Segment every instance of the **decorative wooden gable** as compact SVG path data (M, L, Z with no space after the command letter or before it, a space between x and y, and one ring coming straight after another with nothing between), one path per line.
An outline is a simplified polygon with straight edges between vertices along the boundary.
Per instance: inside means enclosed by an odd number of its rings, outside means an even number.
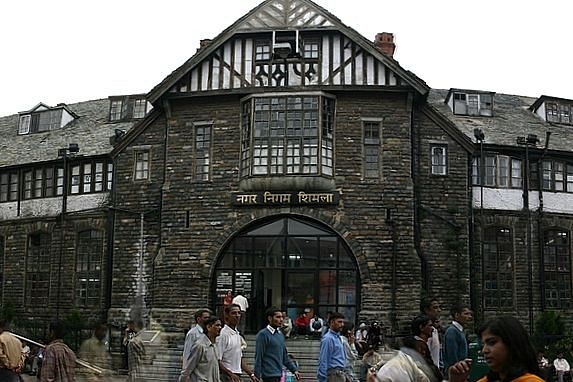
M335 27L335 24L330 20L332 16L314 4L298 0L274 0L266 3L263 7L252 12L243 18L237 26L235 30L238 32L251 32L257 30L282 29L302 29L326 27Z
M325 10L309 0L267 0L257 7L199 50L196 55L174 72L149 93L149 99L153 102L166 92L181 93L226 90L244 91L253 88L332 86L378 86L391 87L410 86L422 93L429 91L424 82L399 66L397 62L374 47L374 43L364 38Z
M297 33L300 46L290 49L294 52L285 57L280 55L273 39L273 33L269 32L253 37L235 38L221 45L183 77L178 82L170 91L175 92L192 92L214 90L226 90L255 87L303 86L322 85L365 85L398 86L402 85L403 80L372 55L366 52L357 44L339 32L307 36L303 33Z

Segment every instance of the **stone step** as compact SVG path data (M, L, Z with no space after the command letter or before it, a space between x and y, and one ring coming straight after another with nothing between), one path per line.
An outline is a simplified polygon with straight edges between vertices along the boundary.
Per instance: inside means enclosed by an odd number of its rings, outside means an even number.
M153 341L146 344L146 355L141 369L143 377L138 379L138 381L145 382L176 382L179 376L181 368L181 359L183 350L184 338L183 333L160 333ZM302 376L302 381L316 381L316 372L318 364L318 358L320 350L320 340L311 338L307 339L302 336L289 339L286 342L288 352L293 355L299 364L300 369ZM247 347L244 351L244 356L251 367L254 365L255 335L246 335L245 339L247 343ZM359 376L360 363L358 361L354 367L356 376ZM250 381L250 378L245 378L244 382ZM163 338L169 338L164 342Z

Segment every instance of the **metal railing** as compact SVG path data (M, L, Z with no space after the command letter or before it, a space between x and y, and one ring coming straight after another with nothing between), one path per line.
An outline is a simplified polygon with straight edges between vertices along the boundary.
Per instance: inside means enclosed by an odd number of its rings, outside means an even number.
M76 364L86 368L94 372L99 375L101 375L104 371L105 370L88 362L79 358L76 358ZM18 335L14 333L11 333L12 335L20 340L25 341L39 347L44 348L47 346L45 345L40 343L32 340L23 336Z

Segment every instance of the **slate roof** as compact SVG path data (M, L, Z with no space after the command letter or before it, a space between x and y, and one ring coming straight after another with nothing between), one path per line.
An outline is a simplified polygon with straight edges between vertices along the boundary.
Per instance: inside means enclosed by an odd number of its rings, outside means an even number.
M109 154L114 147L110 144L109 137L115 134L115 129L129 131L135 122L108 123L109 105L109 99L101 99L65 105L79 117L64 127L47 132L22 135L18 135L18 124L19 118L17 114L0 118L0 167L24 165L25 164L54 160L58 158L58 149L68 147L69 143L77 143L81 149L77 155L90 156Z
M529 109L536 101L536 98L514 95L495 93L494 101L493 117L477 116L454 115L449 106L444 102L450 90L432 89L428 96L428 103L473 142L476 142L474 135L474 128L480 128L485 134L484 144L489 145L518 146L516 140L520 136L525 137L530 134L536 134L540 140L538 147L545 147L546 131L551 132L548 149L552 150L573 152L573 126L569 126L549 123L543 120Z

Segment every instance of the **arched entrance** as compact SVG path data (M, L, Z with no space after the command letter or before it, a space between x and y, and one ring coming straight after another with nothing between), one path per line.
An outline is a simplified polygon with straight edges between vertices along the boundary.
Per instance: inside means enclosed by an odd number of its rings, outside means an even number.
M248 298L250 307L247 316L246 332L253 332L266 325L264 311L272 305L287 311L293 320L301 311L310 314L317 311L324 319L328 311L340 311L354 323L359 302L359 289L360 281L355 258L345 243L336 232L321 223L300 217L282 215L261 221L246 228L236 236L223 250L218 260L212 286L213 296L218 314L222 309L225 295L230 289L233 295L241 293Z

